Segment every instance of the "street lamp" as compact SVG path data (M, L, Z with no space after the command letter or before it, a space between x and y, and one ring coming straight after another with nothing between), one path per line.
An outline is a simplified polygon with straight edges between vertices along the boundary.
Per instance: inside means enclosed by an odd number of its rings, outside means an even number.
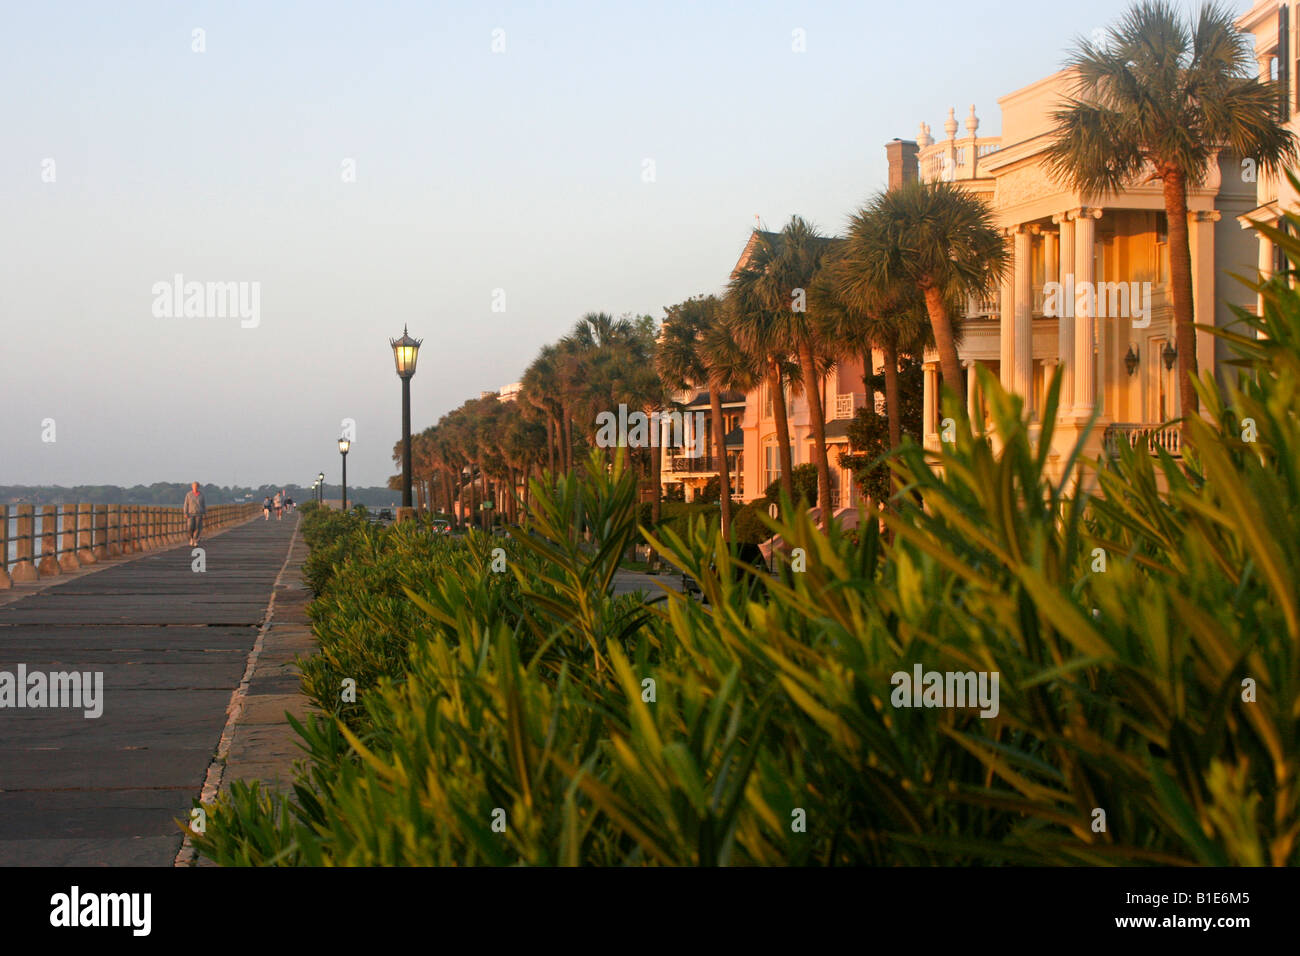
M323 505L323 500L325 476L324 476L323 472L319 472L317 480L318 484L318 499L320 504Z
M338 440L338 446L342 459L342 511L346 512L347 508L346 501L346 457L350 448L350 439L341 436Z
M412 507L412 483L410 413L410 381L415 373L419 347L422 341L410 337L405 326L401 339L390 339L390 344L393 349L396 369L398 375L402 382L402 508Z

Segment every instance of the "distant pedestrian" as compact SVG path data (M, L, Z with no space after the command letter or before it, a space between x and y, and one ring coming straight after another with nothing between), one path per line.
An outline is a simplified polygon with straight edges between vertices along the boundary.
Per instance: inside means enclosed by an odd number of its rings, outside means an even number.
M286 497L286 505L288 512L292 514L294 512L295 504L295 500L291 497Z
M183 504L183 515L187 519L189 534L189 547L196 547L201 537L203 520L206 510L206 506L204 497L200 490L199 482L195 481L191 486L191 490L186 494Z
M264 516L264 520L269 520L270 514L272 507L272 501L270 496L265 496L263 504Z
M282 520L282 515L284 494L283 490L274 495L274 506L277 520Z

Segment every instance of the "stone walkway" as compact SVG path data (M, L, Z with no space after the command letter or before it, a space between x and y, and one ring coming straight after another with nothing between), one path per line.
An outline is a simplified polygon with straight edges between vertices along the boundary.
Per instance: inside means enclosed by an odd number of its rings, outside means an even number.
M227 759L251 773L283 776L294 756L274 728L297 693L289 659L310 644L301 613L307 597L296 575L303 550L294 520L264 522L258 519L204 539L206 568L196 571L189 547L181 545L98 566L93 570L51 580L47 586L0 606L0 672L102 672L102 716L88 719L81 708L0 708L0 865L169 865L176 859L184 835L175 820L188 818L192 798L201 792L221 745L229 743ZM268 626L268 601L284 627ZM250 663L250 653L260 641L261 651Z

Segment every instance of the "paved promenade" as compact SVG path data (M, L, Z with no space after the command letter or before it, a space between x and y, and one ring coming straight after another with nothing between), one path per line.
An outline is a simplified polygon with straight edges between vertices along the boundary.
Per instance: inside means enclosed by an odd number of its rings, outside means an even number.
M185 544L107 563L99 569L54 579L50 586L20 597L9 592L0 608L0 682L4 672L103 672L102 715L88 720L82 708L0 709L0 865L173 865L184 836L173 820L188 817L192 799L213 779L214 756L220 748L243 761L250 775L282 768L287 751L281 731L267 758L251 756L257 734L238 734L261 704L265 722L297 690L287 660L310 644L309 638L279 641L258 667L250 664L250 652L274 630L265 626L274 586L286 567L297 522L293 515L280 522L255 520L204 539L206 570L194 571L190 549ZM306 602L300 587L282 581L286 606ZM227 721L233 693L237 721Z

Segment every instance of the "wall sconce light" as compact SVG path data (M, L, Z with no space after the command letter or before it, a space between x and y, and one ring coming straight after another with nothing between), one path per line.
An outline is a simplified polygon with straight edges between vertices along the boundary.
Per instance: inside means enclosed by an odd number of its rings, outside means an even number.
M1172 371L1178 356L1177 350L1170 342L1166 342L1161 354L1164 364L1167 370Z
M1139 353L1132 344L1130 345L1124 359L1124 363L1127 371L1130 376L1134 375L1138 367L1140 359Z

